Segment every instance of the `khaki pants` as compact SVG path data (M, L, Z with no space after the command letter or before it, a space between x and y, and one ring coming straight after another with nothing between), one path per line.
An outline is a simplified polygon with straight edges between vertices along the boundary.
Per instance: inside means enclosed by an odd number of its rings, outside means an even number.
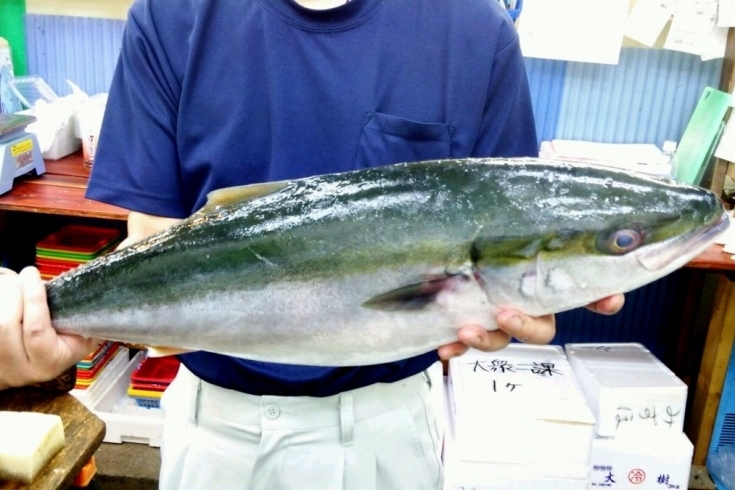
M429 386L427 376L420 374L392 384L378 384L326 398L253 396L221 388L200 380L182 365L179 374L163 396L162 405L165 416L162 450L161 490L231 489L276 490L378 489L417 490L442 488L442 471L436 422L428 400Z

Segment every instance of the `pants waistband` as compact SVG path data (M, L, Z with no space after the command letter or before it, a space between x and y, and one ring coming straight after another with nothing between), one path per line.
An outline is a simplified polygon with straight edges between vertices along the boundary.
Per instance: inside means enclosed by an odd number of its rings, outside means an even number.
M424 372L393 383L378 383L328 397L288 397L265 395L261 396L248 394L220 387L200 379L192 373L182 364L176 380L186 386L191 406L190 415L195 423L204 418L215 417L220 420L226 420L235 424L254 424L259 422L261 426L275 425L284 429L300 429L343 425L346 418L357 421L369 418L394 410L419 397L426 401L429 390L429 378Z

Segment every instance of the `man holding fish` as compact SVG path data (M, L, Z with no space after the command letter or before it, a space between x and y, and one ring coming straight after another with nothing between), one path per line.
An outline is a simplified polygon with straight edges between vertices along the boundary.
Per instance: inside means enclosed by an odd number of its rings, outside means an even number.
M442 158L538 156L537 143L526 74L514 25L495 0L448 1L420 0L253 0L246 1L138 0L131 7L87 196L129 209L127 247L176 224L204 206L210 191L240 185L282 181L402 162ZM457 330L457 341L418 356L369 366L311 366L250 360L209 352L181 353L182 370L163 398L165 423L160 488L344 488L409 489L441 488L442 475L435 425L427 399L426 369L436 361L463 354L470 347L490 351L504 348L513 337L534 345L550 342L555 330L553 314L533 317L511 308L496 312L497 331L470 323ZM96 340L58 332L52 326L45 287L34 267L0 275L0 389L51 379L93 350ZM589 308L605 315L617 312L623 305L623 295L613 295L591 304ZM274 306L267 302L256 306L264 311ZM223 311L240 305L222 304Z

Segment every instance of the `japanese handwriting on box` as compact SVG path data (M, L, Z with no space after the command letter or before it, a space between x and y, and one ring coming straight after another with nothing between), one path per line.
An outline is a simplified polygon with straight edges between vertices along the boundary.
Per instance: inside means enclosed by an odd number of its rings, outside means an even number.
M682 410L666 403L653 403L636 406L621 405L617 407L614 415L616 424L615 429L632 425L639 426L663 427L670 428L676 426L682 414Z
M480 359L468 360L463 366L463 370L472 376L468 377L475 387L495 393L517 393L521 390L528 389L543 389L545 385L554 384L554 379L563 377L564 373L551 361L519 361L515 362L500 358L493 359Z
M670 478L670 474L661 474L656 478L656 483L660 485L664 485L664 488L672 489L676 490L681 488L681 486L677 484L673 484L669 482Z

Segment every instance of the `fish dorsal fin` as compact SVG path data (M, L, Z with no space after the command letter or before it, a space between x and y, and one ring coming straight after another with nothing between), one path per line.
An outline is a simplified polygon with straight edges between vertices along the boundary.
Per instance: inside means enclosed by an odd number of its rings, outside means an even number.
M211 211L220 206L231 204L237 202L242 202L261 197L278 192L287 186L289 182L281 181L279 182L272 182L230 187L215 190L209 193L207 203L203 206L202 211Z

